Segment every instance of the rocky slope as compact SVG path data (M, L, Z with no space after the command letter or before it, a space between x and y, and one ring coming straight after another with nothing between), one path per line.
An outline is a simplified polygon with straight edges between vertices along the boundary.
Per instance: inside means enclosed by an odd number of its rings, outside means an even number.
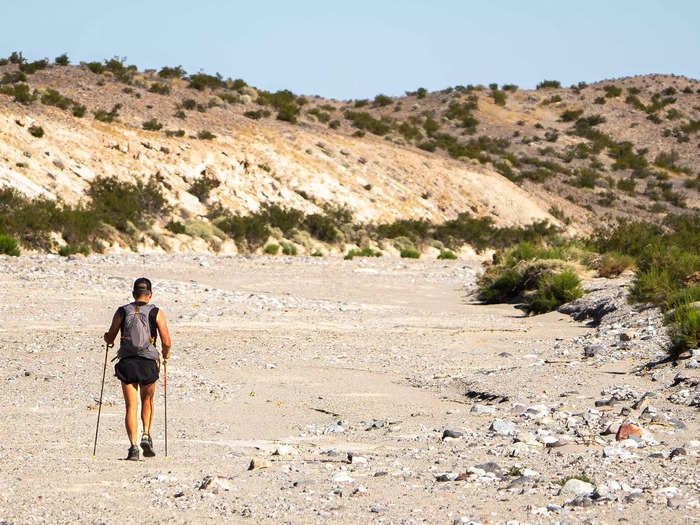
M0 65L0 185L9 185L31 196L41 195L77 203L93 177L115 175L124 180L142 180L155 175L174 208L173 218L186 221L204 216L215 204L245 214L270 201L314 213L326 202L349 206L358 222L385 223L400 218L423 218L439 223L465 211L477 217L492 217L497 225L521 225L544 219L577 232L589 232L592 226L617 215L652 219L667 211L681 212L698 204L698 164L697 123L700 118L700 83L691 79L656 75L603 82L589 86L527 90L460 86L433 93L416 92L399 98L378 96L372 101L336 101L281 92L272 94L220 77L141 72L112 59L106 66L42 64L38 71L25 63ZM195 196L190 187L202 176L218 184L207 196ZM29 132L39 127L45 132L39 138ZM25 97L16 95L26 84ZM576 121L599 115L598 120Z

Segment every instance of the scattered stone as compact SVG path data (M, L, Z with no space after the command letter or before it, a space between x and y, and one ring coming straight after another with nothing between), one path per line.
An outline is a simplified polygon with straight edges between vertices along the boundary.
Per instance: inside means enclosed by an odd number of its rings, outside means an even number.
M218 491L219 488L225 490L229 491L235 489L230 479L219 476L206 476L202 481L199 486L199 490L203 490Z
M331 482L334 483L353 483L354 479L347 474L346 472L342 471L337 473L331 478Z
M642 429L639 427L630 423L623 423L618 430L616 436L616 441L622 441L628 439L632 435L642 438Z
M446 482L455 481L459 476L459 474L455 473L444 473L436 476L436 481L441 482Z
M669 457L670 459L674 459L675 457L687 455L687 451L683 448L681 447L677 447L679 448L675 448L670 452Z
M496 408L492 406L482 405L474 405L470 410L471 413L480 414L478 415L487 414L495 414L496 412Z
M502 471L501 467L496 463L494 462L487 462L487 463L476 465L476 468L478 468L484 471L484 472L488 472L496 474L500 474Z
M449 438L455 438L455 439L463 437L463 433L458 431L446 429L443 433L442 435L442 439Z
M275 456L286 456L297 455L298 451L294 447L287 445L279 445L272 454Z
M559 491L559 495L574 495L578 496L583 495L592 495L595 489L595 486L589 483L576 479L569 479L561 488Z
M369 431L382 428L386 425L386 420L382 419L382 420L375 421L372 425L367 428L366 431Z
M501 419L495 419L491 424L490 428L496 435L507 436L513 435L515 433L516 427L514 423Z
M253 470L257 469L268 468L269 467L269 463L265 459L261 458L253 458L250 462L248 469L249 470Z

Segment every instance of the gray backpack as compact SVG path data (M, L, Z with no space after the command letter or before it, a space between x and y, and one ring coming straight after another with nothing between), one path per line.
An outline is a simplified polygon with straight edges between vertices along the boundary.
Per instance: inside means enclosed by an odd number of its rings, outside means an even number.
M156 307L151 304L145 304L139 305L131 303L122 307L124 311L124 317L121 330L120 346L118 356L123 357L136 355L153 359L158 359L157 351L154 345L156 337L152 335L149 320L149 314Z

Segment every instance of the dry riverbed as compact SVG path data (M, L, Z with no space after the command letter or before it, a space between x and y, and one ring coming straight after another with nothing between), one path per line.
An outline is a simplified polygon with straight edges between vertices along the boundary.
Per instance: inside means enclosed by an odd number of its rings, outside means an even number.
M527 318L513 305L478 305L469 294L479 270L478 261L313 258L115 255L61 258L40 255L0 260L0 523L366 523L539 523L562 522L697 523L698 511L698 373L692 361L641 368L663 357L664 333L656 310L633 310L624 302L625 280L587 282L591 294L572 313L609 305L598 328L559 312ZM91 459L104 352L101 338L116 307L128 301L132 279L144 275L154 280L154 301L168 316L174 347L168 370L169 461L163 461L163 398L159 384L153 436L158 457L135 463L122 460L127 451L120 386L109 363L96 460ZM579 474L591 481L561 481Z

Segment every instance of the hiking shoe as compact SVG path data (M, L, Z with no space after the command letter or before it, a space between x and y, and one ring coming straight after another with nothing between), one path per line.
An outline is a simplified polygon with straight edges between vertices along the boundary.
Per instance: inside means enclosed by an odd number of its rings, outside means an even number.
M156 455L153 449L153 445L152 440L149 434L144 434L141 441L140 445L143 451L144 457L153 457Z
M134 461L139 461L140 457L139 456L139 450L137 446L133 445L129 447L128 456L124 459Z

